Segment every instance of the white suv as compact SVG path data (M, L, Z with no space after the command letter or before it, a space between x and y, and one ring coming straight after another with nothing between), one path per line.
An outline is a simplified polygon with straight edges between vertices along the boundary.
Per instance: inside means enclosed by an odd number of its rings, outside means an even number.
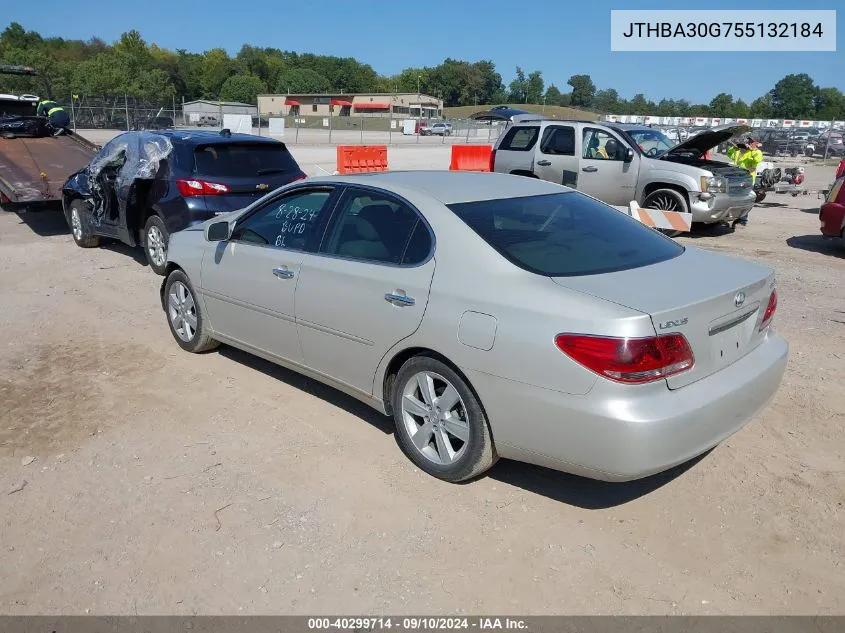
M420 127L420 135L432 135L451 136L452 132L452 124L449 122L438 122L428 127Z

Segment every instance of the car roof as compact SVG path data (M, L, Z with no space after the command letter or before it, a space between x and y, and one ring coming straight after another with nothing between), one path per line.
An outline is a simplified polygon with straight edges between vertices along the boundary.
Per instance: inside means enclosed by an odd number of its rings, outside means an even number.
M661 131L659 127L655 126L651 126L644 124L634 124L622 123L616 124L614 123L606 124L607 126L614 129L627 132L636 131Z
M560 193L571 190L556 184L533 178L497 173L469 172L436 170L438 171L414 170L416 171L397 171L326 177L310 178L308 182L372 186L399 193L411 191L428 195L447 205L459 203Z
M229 135L223 135L218 131L175 129L170 130L162 130L148 131L147 133L160 135L169 138L172 142L190 145L203 145L221 143L227 143L248 141L251 142L284 145L282 142L275 139L248 134L232 133Z
M535 119L519 120L512 123L512 127L528 126L546 123L552 124L563 123L584 123L596 125L609 125L605 122L577 119L566 119L544 118L537 118Z

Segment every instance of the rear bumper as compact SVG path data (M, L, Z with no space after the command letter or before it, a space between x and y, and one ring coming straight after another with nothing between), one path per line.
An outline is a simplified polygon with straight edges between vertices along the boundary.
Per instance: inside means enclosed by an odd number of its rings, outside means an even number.
M707 223L728 222L738 219L750 212L755 202L756 196L752 189L746 195L713 194L709 199L703 200L696 193L690 193L690 208L693 222Z
M497 450L501 456L597 479L612 481L634 480L669 469L707 451L743 427L767 405L780 386L787 362L788 344L771 331L757 348L724 370L677 390L669 390L664 382L639 386L624 386L599 378L591 391L583 396L570 395L469 371L468 376L477 390L488 414Z

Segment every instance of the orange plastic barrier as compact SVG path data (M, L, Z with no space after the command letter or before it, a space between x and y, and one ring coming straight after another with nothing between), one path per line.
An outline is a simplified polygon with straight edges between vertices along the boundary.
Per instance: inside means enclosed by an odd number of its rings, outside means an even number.
M346 146L338 145L337 150L337 171L341 174L350 174L387 171L388 166L387 155L387 146L383 145L373 146Z
M839 164L837 169L835 178L837 178L844 174L845 174L845 160L841 160Z
M492 145L453 145L452 148L450 170L459 171L467 171L490 172L490 160L492 149Z

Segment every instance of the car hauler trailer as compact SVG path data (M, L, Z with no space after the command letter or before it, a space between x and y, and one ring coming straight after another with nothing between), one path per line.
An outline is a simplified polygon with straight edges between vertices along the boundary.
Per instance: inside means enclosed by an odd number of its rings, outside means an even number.
M69 134L56 137L50 136L39 138L0 138L0 204L18 206L26 206L35 204L61 201L61 189L68 177L88 164L98 149L96 145L75 134Z
M6 208L24 208L42 203L61 202L61 187L69 176L88 164L98 149L96 145L70 131L60 136L48 136L34 137L20 131L32 124L43 122L36 115L38 97L33 95L5 95L0 95L0 203ZM29 67L0 65L0 74L21 75L32 75L36 72Z

